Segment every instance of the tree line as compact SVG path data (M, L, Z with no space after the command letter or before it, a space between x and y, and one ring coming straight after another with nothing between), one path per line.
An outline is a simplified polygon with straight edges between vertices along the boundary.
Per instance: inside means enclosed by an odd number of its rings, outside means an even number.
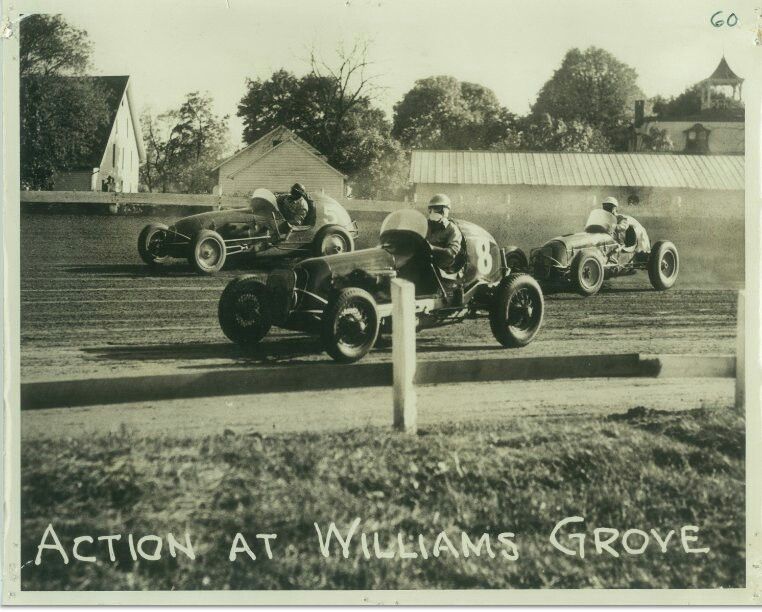
M243 122L243 142L247 145L282 124L321 152L330 164L347 175L356 197L398 198L407 186L408 152L412 148L469 150L606 152L627 150L636 100L646 98L637 83L637 71L602 48L570 49L539 93L528 114L520 117L504 107L490 88L443 75L418 79L394 106L391 121L377 105L381 88L366 43L358 42L348 48L339 48L337 59L329 62L313 51L306 73L300 76L284 69L276 70L267 78L248 79L236 112ZM21 175L24 188L49 189L56 173L69 169L72 160L85 154L94 133L108 120L108 96L89 80L62 78L85 74L90 69L91 45L85 32L66 23L60 16L34 15L23 20L21 30ZM180 107L155 114L147 109L140 117L147 159L140 170L141 186L149 191L202 193L211 191L217 179L210 173L228 149L228 117L215 114L210 94L197 91L187 94ZM700 91L696 85L679 96L667 99L658 96L650 101L657 116L677 115L700 105ZM654 130L644 138L646 149L666 152L673 147L664 131ZM730 103L719 95L716 105Z

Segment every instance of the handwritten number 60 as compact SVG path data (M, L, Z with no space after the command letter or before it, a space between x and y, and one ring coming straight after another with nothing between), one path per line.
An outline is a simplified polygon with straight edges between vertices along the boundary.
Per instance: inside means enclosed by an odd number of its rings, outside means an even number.
M717 11L711 16L710 21L713 26L718 28L726 25L729 27L734 27L739 21L737 16L734 12L729 14L726 19L722 19L723 11Z

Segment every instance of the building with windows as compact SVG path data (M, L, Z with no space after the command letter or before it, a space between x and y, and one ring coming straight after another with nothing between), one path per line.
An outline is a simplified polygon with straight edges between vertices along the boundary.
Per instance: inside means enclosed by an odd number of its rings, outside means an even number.
M648 150L649 139L656 137L668 137L672 144L672 152L679 153L705 155L724 155L743 154L745 141L744 120L744 109L742 103L742 90L744 79L735 74L723 56L714 72L698 84L700 95L700 107L691 113L678 116L647 116L645 100L640 100L635 102L635 119L631 130L629 150L634 152Z
M107 92L109 107L109 120L96 134L88 155L81 159L71 160L68 171L58 173L54 180L53 191L98 191L137 192L139 185L139 167L145 160L145 153L139 119L132 96L129 76L97 76L95 77L71 77L97 81Z

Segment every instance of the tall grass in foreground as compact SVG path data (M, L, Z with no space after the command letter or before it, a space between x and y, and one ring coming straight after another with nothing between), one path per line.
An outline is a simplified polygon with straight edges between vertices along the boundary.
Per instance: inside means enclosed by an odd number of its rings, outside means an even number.
M46 526L51 522L70 556L73 537L123 534L115 546L116 562L109 561L105 543L85 544L80 552L97 555L98 563L72 562L65 566L55 551L45 551L40 566L31 563L22 570L23 589L248 589L573 588L590 587L647 588L738 587L744 584L744 422L730 411L702 409L672 414L638 409L601 419L549 418L506 419L505 424L435 427L413 438L377 429L341 433L264 436L254 431L231 431L203 437L137 436L127 430L110 436L24 440L22 456L22 562L33 559ZM367 559L354 543L346 560L335 546L330 559L321 557L314 522L325 531L331 520L344 529L358 516L365 533L379 532L384 548L400 532L415 538L422 533L431 547L437 533L445 530L459 549L460 531L477 538L486 533L514 532L519 559L446 553L430 559ZM653 542L642 555L598 555L590 544L583 559L565 555L550 545L548 536L558 520L576 514L587 522L574 530L591 535L594 528L678 530L665 554ZM133 561L125 541L128 535L175 534L181 542L189 531L196 555L195 562L180 553L175 560L163 551L160 561ZM682 525L700 526L698 546L710 547L708 554L686 554L678 542ZM258 560L240 554L234 563L227 558L235 532L243 532ZM276 533L272 560L267 559L257 533ZM621 539L613 545L622 553Z

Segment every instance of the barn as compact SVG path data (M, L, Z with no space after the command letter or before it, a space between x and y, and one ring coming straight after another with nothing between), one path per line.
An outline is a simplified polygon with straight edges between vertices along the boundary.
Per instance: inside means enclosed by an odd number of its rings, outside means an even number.
M139 185L139 167L145 160L145 153L139 120L132 95L129 76L97 76L95 77L68 77L70 78L93 80L107 92L109 107L109 118L102 128L96 133L88 155L81 159L69 160L70 171L58 173L54 180L53 191L102 191L137 192Z
M322 154L308 143L283 126L279 126L248 146L232 155L212 170L219 178L214 192L219 195L238 196L250 195L256 188L265 188L275 191L287 191L294 182L301 182L310 193L324 193L335 198L344 197L345 175L330 165Z
M604 196L616 196L624 207L645 212L744 217L744 155L715 155L711 156L643 153L586 153L414 150L411 155L410 180L415 202L424 203L435 193L448 193L456 206L461 205L475 212L505 211L515 212L552 209L561 214L579 214L598 204Z

